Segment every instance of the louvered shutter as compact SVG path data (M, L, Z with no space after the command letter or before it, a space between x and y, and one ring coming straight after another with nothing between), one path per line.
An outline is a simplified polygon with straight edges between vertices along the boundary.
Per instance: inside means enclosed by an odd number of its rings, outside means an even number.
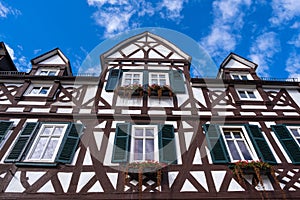
M107 82L105 89L107 92L111 92L114 91L118 84L119 80L121 76L122 71L119 69L111 69L109 72L109 74Z
M130 133L130 129L131 127L129 123L124 123L120 124L117 124L116 129L114 144L113 154L112 158L112 162L115 163L128 162L129 157L130 145L131 140Z
M75 123L71 123L68 127L65 134L60 147L57 155L55 161L57 162L69 164L72 162L77 147L80 140L80 137L84 127L82 124Z
M181 70L171 70L169 73L170 82L172 90L175 93L185 93L185 85L182 72Z
M166 125L160 125L158 126L159 130L158 134L159 144L159 154L160 162L167 163L177 164L176 144L175 143L174 129L173 125L169 125L165 124Z
M38 126L38 123L36 122L28 122L23 129L20 134L10 152L8 156L5 160L4 162L15 162L20 161L23 159L23 155L28 145L32 140L36 134L37 131L36 130Z
M9 121L0 121L0 142L4 139L6 135L11 128L13 124L13 122Z
M267 162L271 164L276 164L276 160L265 139L260 129L257 125L252 125L246 124L245 127L247 131L253 145L259 157L262 161Z
M210 151L213 163L227 163L230 161L228 152L221 134L220 133L219 127L218 125L210 124L211 125L207 124L203 126L203 127L206 133L206 138L208 147Z
M281 143L283 147L286 151L293 163L294 164L300 164L300 148L299 146L289 131L285 125L272 125L271 127L274 132Z

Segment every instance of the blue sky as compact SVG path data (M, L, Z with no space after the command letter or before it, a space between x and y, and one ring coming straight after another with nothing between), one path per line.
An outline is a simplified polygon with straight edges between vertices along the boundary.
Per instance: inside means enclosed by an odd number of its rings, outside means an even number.
M0 41L4 41L16 65L20 71L27 71L31 68L30 60L41 54L53 49L59 47L70 60L73 72L77 72L88 54L102 42L119 34L133 29L147 27L159 27L174 30L184 34L191 38L207 52L218 67L225 58L231 51L258 64L257 73L263 77L296 77L300 78L300 0L294 0L78 0L74 1L66 0L54 0L50 1L32 0L21 1L17 0L0 0ZM85 71L94 72L99 69L94 67Z

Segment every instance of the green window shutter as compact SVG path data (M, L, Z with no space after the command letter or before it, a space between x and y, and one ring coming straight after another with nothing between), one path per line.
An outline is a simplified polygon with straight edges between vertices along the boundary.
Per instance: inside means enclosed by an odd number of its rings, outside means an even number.
M275 164L277 163L275 158L264 137L260 129L257 125L252 125L247 124L245 127L247 131L253 145L259 157L262 161L267 162L271 164Z
M118 84L119 80L121 76L122 70L120 69L111 69L109 72L109 74L107 82L105 89L107 92L111 92L115 90L115 89Z
M0 142L4 139L6 135L11 128L13 124L13 122L9 121L0 121Z
M185 93L185 85L182 72L181 70L171 70L169 73L170 78L170 82L172 90L175 93Z
M57 162L69 164L72 162L78 144L80 140L80 137L84 127L83 124L75 123L71 123L68 127L65 134L61 144L60 148L56 157L55 162Z
M294 164L300 164L300 148L296 141L295 141L293 137L285 125L272 125L271 127L274 132L281 143L283 147L286 151L293 163Z
M175 143L174 129L173 125L169 125L165 124L166 125L160 125L158 126L159 130L158 134L159 144L159 154L160 162L168 163L177 164L176 144Z
M112 157L112 162L115 163L128 162L129 156L131 139L130 132L131 127L130 123L124 123L120 124L117 124L116 129L114 144L113 154Z
M15 162L20 161L23 159L22 157L24 153L26 150L26 148L32 139L36 134L37 131L36 130L38 126L39 123L35 122L28 122L23 129L20 134L6 159L5 160L4 162Z
M221 134L218 125L210 124L205 124L203 127L206 133L206 138L208 147L210 151L213 163L227 163L230 161L228 152Z

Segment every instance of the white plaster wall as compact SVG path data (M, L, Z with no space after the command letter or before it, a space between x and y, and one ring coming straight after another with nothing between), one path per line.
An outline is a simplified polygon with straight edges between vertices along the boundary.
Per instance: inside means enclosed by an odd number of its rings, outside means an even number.
M203 96L203 92L201 88L192 88L193 94L196 100L198 101L205 106L207 106L204 95Z
M116 105L119 106L126 106L130 107L128 106L142 107L143 103L143 99L141 98L123 98L119 96L118 95Z
M148 100L148 107L171 107L175 106L173 104L173 98L168 98L168 97L166 98L162 97L161 99L155 98L153 98L149 97Z
M55 55L51 57L39 63L42 64L66 64L61 58L59 55Z
M230 60L227 64L226 66L225 64L225 68L250 68L248 66L244 65L241 63L234 60Z
M289 94L298 106L300 107L300 92L296 90L287 90Z

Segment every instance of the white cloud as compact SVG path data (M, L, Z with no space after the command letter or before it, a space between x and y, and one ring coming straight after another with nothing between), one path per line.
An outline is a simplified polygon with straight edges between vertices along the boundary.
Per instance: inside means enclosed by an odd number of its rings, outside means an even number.
M11 7L4 5L1 1L0 4L0 18L5 18L8 17L6 16L10 14L14 15L18 15L22 13L19 11L19 10L11 8Z
M144 0L87 0L88 5L91 6L97 7L97 11L93 13L93 17L97 24L105 28L105 32L104 37L108 38L114 36L119 33L125 31L129 29L138 27L140 26L139 17L146 16L152 16L157 14L164 19L169 19L173 20L177 22L182 18L181 13L184 3L189 0L160 0L163 1L156 4L150 1Z
M300 54L295 53L297 52L294 52L290 53L288 60L286 62L286 66L285 70L289 73L289 78L298 78L299 81L300 79Z
M14 51L9 45L5 44L7 50L10 56L13 61L16 60L15 54Z
M256 62L254 63L258 64L257 72L260 76L264 77L268 77L269 68L268 63L272 63L272 59L275 54L280 51L281 47L280 42L277 38L277 37L276 33L272 32L266 32L256 38L256 39L252 44L251 48L250 49L250 54L249 56L251 61Z
M298 0L273 0L271 4L273 11L273 15L269 20L273 25L277 26L287 23L295 17L298 16L300 16L300 1Z
M299 34L292 39L293 40L288 41L288 45L289 44L295 45L294 46L299 48L300 46L300 32Z
M239 39L241 38L240 34L240 30L244 24L244 18L246 10L251 6L251 0L215 0L213 3L213 11L214 19L209 35L201 39L200 43L203 47L207 49L211 56L215 57L217 60L225 57L229 52L234 50L237 44ZM240 11L243 10L243 12Z
M5 44L7 50L16 67L17 67L18 71L23 72L29 72L31 68L31 64L30 61L28 61L26 57L21 55L20 49L21 50L22 50L22 46L18 45L17 54L19 56L16 56L15 50L12 48L7 44Z

